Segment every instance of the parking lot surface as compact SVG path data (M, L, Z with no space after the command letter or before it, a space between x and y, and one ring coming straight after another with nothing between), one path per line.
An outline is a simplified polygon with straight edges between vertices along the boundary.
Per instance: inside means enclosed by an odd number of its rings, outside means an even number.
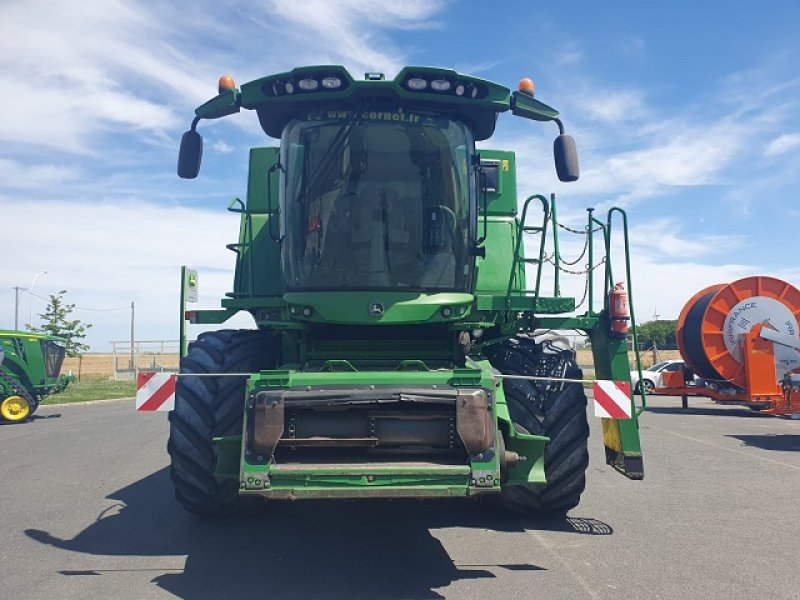
M646 476L644 482L629 481L604 465L599 423L593 421L588 485L581 504L565 519L524 518L499 514L467 501L356 501L273 503L260 514L205 520L186 514L173 499L166 456L167 422L165 413L135 414L132 400L89 405L43 407L29 423L0 426L0 563L3 573L3 598L449 598L603 599L607 598L800 599L800 422L759 415L743 408L718 406L704 399L691 400L689 412L680 408L680 398L650 398L652 408L641 420Z

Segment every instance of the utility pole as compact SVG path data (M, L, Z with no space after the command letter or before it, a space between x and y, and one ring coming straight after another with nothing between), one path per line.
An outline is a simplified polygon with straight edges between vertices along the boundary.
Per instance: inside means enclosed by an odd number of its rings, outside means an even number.
M130 367L132 370L135 369L135 353L134 349L135 345L135 308L134 301L131 301L130 337Z
M19 329L19 311L20 293L27 290L23 287L17 286L12 287L15 291L15 308L14 327L15 331Z

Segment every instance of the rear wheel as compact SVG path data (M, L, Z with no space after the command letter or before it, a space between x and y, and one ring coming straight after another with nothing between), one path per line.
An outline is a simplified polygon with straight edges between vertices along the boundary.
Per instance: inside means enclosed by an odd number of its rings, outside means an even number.
M36 409L36 402L28 399L20 395L12 395L5 398L0 403L0 416L5 420L12 422L20 422L30 417Z
M170 474L178 501L190 512L209 515L230 513L240 506L238 480L218 479L214 475L218 456L213 437L241 434L242 430L246 385L246 377L179 377L176 388L175 409L169 413L170 435L167 448L171 459ZM207 374L212 373L251 373L271 366L271 355L268 336L260 331L248 330L240 331L225 330L202 333L191 346L187 356L181 360L181 373Z
M643 386L646 393L650 394L654 391L655 387L655 386L654 382L648 379L644 379L642 382L642 386Z
M589 429L586 413L587 399L581 384L557 382L506 379L503 384L506 400L513 425L520 432L549 436L550 442L545 446L544 459L547 483L543 485L519 486L506 486L501 490L500 505L521 512L532 513L565 512L578 505L585 486L585 472L588 466L588 443ZM550 340L536 344L532 338L519 336L485 352L492 365L505 374L576 379L582 379L582 373L575 360L573 350L560 348Z

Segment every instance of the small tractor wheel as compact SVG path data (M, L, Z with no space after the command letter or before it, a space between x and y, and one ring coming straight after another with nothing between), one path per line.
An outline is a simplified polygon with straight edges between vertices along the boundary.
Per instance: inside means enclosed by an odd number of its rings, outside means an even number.
M12 395L5 398L0 403L0 415L4 419L11 422L20 422L30 417L36 409L36 404L31 402L21 395Z
M233 512L240 507L237 480L215 478L215 469L218 457L213 437L241 434L246 390L246 377L218 377L179 377L176 387L175 408L169 413L170 433L167 449L171 458L170 475L174 485L176 498L188 511L205 515L215 515ZM254 372L270 366L269 336L259 331L251 330L205 332L190 346L187 356L181 360L181 373L245 373Z
M503 383L506 401L514 427L520 432L548 436L551 440L545 447L544 456L546 484L505 486L501 491L500 504L505 508L526 513L564 513L578 505L585 486L585 472L589 465L588 445L589 429L586 412L587 400L581 383L571 383L506 379ZM540 344L525 336L518 336L500 345L485 351L492 365L504 374L548 376L559 378L582 379L582 373L575 360L573 351L560 348L551 341L544 341Z

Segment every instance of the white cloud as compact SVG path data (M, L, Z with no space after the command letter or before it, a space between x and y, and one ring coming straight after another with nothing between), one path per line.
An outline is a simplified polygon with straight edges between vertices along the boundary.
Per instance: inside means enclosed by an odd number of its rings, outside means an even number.
M584 51L576 41L571 40L561 44L561 45L557 52L555 52L553 60L556 67L564 68L565 67L573 67L582 63L584 59Z
M279 18L288 22L289 28L283 30L286 37L294 40L294 50L293 61L300 64L319 64L332 61L342 61L355 74L371 71L381 71L392 77L403 65L406 53L389 40L383 31L393 29L405 30L430 28L439 26L432 18L446 5L444 0L406 0L402 2L385 2L381 0L342 0L336 3L325 0L310 0L302 3L292 0L272 0L261 7L269 10L271 18Z
M641 36L635 35L630 35L622 38L619 42L620 47L624 53L638 58L644 56L646 49L646 45L645 41Z
M31 164L9 159L0 158L0 180L7 189L25 189L55 186L78 180L81 175L79 167L69 167L65 165L47 164Z
M498 137L487 144L491 147L502 147L517 152L517 179L520 195L545 190L564 190L572 197L589 198L599 208L606 208L612 204L630 205L645 198L661 194L676 186L702 186L723 183L727 180L726 172L747 139L748 131L746 127L721 121L714 123L706 123L701 135L696 125L688 121L668 127L654 129L646 136L627 142L610 136L584 136L581 128L572 128L579 147L581 170L581 179L565 188L555 177L552 154L544 150L551 144L551 133L541 130L525 137ZM628 150L620 150L625 146L634 146Z
M591 119L609 123L614 123L641 118L644 106L643 93L639 90L624 90L618 91L605 90L590 92L583 96L580 109Z
M224 154L228 154L234 151L234 147L228 144L223 140L218 140L213 143L212 148L217 152Z
M773 157L787 153L800 146L800 133L792 133L788 134L783 134L769 142L765 149L764 153L766 156Z
M99 153L94 141L97 135L120 129L159 133L177 125L172 106L209 97L213 85L205 84L195 63L177 49L172 40L179 38L163 16L151 12L141 3L124 0L70 0L54 3L43 0L33 0L26 2L8 2L0 4L0 21L9 24L0 38L0 87L15 91L6 97L0 116L0 140L39 145L75 153Z
M685 223L675 218L659 218L648 222L638 223L632 227L630 235L632 244L645 254L654 258L683 259L687 260L727 253L741 246L744 237L740 235L719 235L699 233L689 234L685 232Z
M5 246L5 253L12 252L13 260L5 260L0 276L0 287L7 290L16 285L28 287L32 275L46 269L49 274L37 282L37 293L45 296L65 288L69 302L88 308L115 308L127 306L131 300L135 301L139 335L140 339L176 339L178 323L179 266L184 263L200 269L202 308L219 308L218 300L232 287L234 255L224 247L238 237L238 218L221 210L204 210L179 207L167 207L145 202L113 203L92 203L27 199L25 203L2 203L3 225L7 231L30 231L30 223L36 223L35 243L27 244L24 253ZM109 339L127 339L125 312L86 312L76 313L81 320L96 323L88 338L93 347L103 347ZM13 294L1 294L0 314L5 322L13 313ZM45 302L34 298L34 312L41 311Z

